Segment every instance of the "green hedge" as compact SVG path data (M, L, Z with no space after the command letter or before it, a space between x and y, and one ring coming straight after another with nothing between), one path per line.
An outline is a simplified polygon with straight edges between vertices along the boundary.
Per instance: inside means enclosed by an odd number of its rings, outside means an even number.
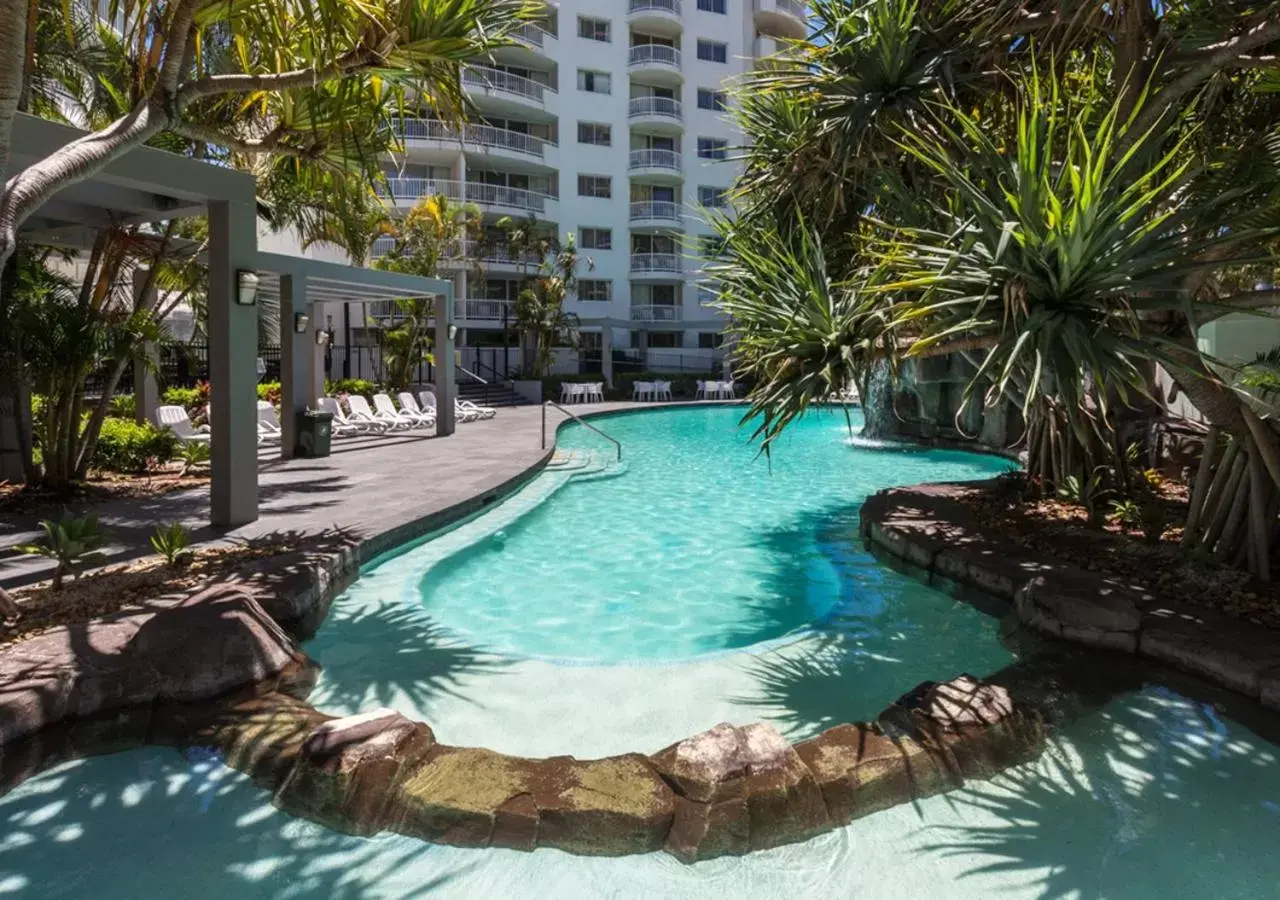
M282 395L282 386L280 382L262 382L257 385L257 393L258 399L268 401L277 406L279 405Z
M335 396L339 394L354 394L367 397L378 391L378 387L374 382L364 379L351 378L338 380L325 380L325 391L327 396Z
M208 383L204 382L195 387L188 388L180 387L167 387L161 396L162 405L182 406L186 410L193 420L202 412L209 399L209 388Z
M145 472L151 464L168 462L176 455L177 439L172 433L149 424L140 425L130 420L110 417L104 420L92 460L92 467L99 470L127 474L135 474Z

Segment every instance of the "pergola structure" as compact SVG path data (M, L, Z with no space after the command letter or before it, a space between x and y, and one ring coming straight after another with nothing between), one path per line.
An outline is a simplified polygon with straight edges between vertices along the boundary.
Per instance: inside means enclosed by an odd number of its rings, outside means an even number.
M296 415L323 393L323 347L318 346L311 304L325 301L368 302L406 297L435 297L437 358L453 360L453 283L331 263L312 259L257 251L258 226L255 181L250 174L142 146L122 156L93 177L59 192L23 225L22 238L33 243L80 249L90 246L97 229L208 214L210 424L211 428L211 519L214 526L235 527L258 518L257 370L258 296L278 295L281 309L282 365L282 455L292 455ZM13 129L12 172L40 160L84 133L78 129L26 115L18 115ZM436 366L439 437L454 433L454 370L448 364Z

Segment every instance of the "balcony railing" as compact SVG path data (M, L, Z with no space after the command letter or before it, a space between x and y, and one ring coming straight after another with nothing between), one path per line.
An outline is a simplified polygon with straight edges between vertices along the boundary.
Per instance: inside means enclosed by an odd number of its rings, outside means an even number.
M638 149L630 151L629 168L633 170L657 168L680 171L682 166L682 158L680 152L662 149Z
M507 300L495 300L466 298L461 301L459 310L460 318L467 321L473 321L500 322L504 321L513 322L515 318L514 302Z
M415 200L432 195L442 195L452 200L463 200L486 206L498 206L530 212L544 212L548 201L556 199L548 195L525 189L471 182L445 181L425 178L397 177L388 179L387 193L395 200Z
M661 65L679 69L681 65L681 54L679 50L673 47L659 44L639 44L631 47L629 53L629 66Z
M635 13L652 11L665 12L678 17L682 14L682 7L681 0L630 0L629 13Z
M630 204L630 220L650 220L654 219L678 221L682 219L680 205L674 202L662 201L637 201Z
M545 96L548 91L555 93L554 89L534 80L491 67L472 65L463 69L462 80L465 85L519 96L540 105L544 103Z
M526 24L512 30L510 34L513 39L530 46L541 49L545 43L545 39L548 33L545 29L533 24Z
M515 254L508 245L502 242L483 244L475 240L469 239L448 244L441 253L441 264L453 268L471 264L479 256L481 262L485 264L527 265L535 266L542 260L534 254ZM395 245L395 238L384 236L375 240L370 250L370 259L376 259L386 255Z
M671 98L649 96L630 99L629 107L629 116L633 118L652 116L668 118L676 120L682 119L682 108L680 102Z
M682 320L682 308L674 305L632 305L631 310L631 320L639 322L674 322Z
M486 206L499 206L518 209L523 211L539 213L544 212L548 201L556 199L548 195L524 189L473 182L467 182L465 186L465 200Z
M634 273L648 273L655 272L679 274L682 270L681 265L681 255L674 253L660 253L643 252L631 254L630 270Z
M464 192L462 182L416 177L393 177L388 179L387 188L381 193L389 193L394 200L416 200L428 196L441 195L451 200L462 200Z
M529 134L487 125L465 125L460 129L438 120L428 119L400 119L399 124L400 133L405 140L423 140L456 141L486 148L499 148L541 159L545 157L545 149L550 142Z

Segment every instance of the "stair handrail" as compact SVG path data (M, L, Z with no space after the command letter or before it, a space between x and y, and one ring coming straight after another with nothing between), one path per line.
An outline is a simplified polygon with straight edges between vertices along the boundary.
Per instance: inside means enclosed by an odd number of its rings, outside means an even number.
M457 370L465 374L480 384L488 385L489 382L475 373L460 365L456 365Z
M615 438L590 423L570 410L551 400L544 400L542 407L542 449L545 450L547 446L546 415L547 407L550 406L555 408L584 426L612 443L616 447L617 461L622 461L622 444Z

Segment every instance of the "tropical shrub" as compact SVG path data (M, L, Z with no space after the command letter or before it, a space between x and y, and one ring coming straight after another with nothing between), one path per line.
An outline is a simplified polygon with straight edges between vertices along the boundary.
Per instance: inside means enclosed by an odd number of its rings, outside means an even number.
M182 464L179 477L184 477L197 468L208 464L211 458L211 451L208 443L200 441L191 441L184 444L179 448L178 457Z
M365 379L351 378L336 380L326 380L325 387L326 394L330 396L336 396L340 394L355 394L368 397L379 389L377 384Z
M139 424L127 419L110 418L104 419L92 462L92 468L103 471L131 474L145 472L152 463L163 463L172 460L177 448L177 439L169 430L158 428L150 424Z
M198 416L203 414L203 410L209 401L209 382L201 382L194 387L169 387L162 393L162 403L166 405L181 406L186 409L193 420Z
M114 417L127 419L132 418L136 415L136 400L134 394L117 394L111 398L109 408L109 414Z
M96 513L77 518L67 511L57 523L46 519L40 523L45 535L43 543L18 546L14 548L17 552L45 557L57 563L52 580L52 589L56 591L61 589L65 575L70 574L76 578L85 567L106 559L100 549L106 544L108 536L100 526Z
M281 400L282 392L282 384L278 382L265 382L257 384L257 395L259 400L268 401L274 405L278 406Z

